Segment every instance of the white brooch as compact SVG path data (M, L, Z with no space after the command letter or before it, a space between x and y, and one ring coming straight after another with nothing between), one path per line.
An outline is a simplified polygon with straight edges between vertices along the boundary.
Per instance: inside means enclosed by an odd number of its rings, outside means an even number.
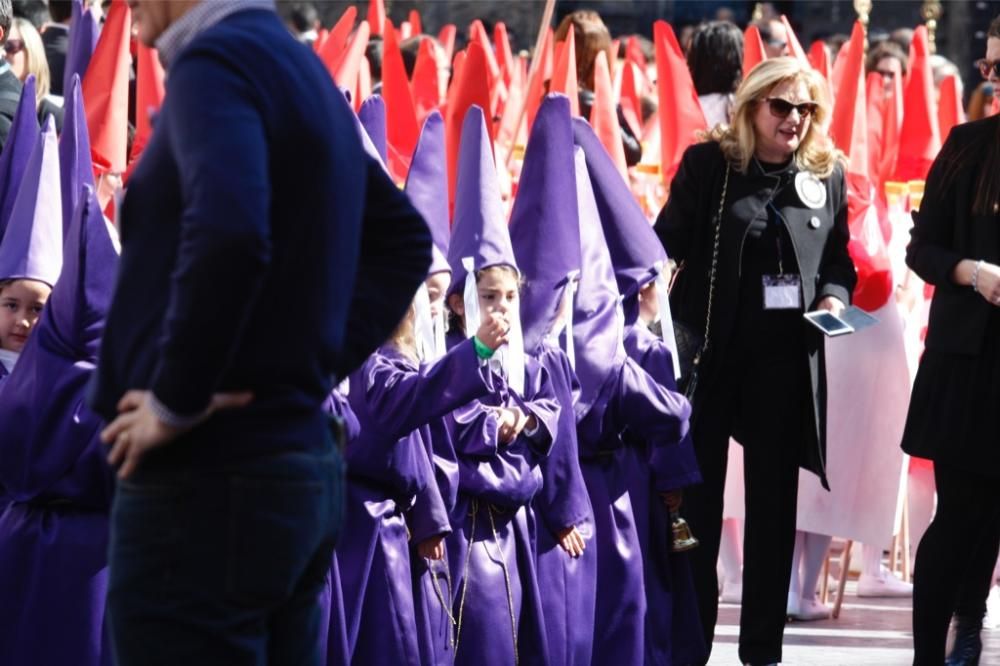
M825 206L827 195L826 189L822 182L814 175L807 171L801 171L796 174L795 181L795 189L801 201L808 207L812 209L819 209Z

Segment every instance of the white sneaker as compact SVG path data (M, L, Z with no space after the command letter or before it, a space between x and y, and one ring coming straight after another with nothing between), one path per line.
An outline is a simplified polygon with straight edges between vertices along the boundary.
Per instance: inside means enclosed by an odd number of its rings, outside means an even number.
M812 599L799 599L797 605L789 604L787 611L787 616L793 620L802 621L815 621L829 619L831 616L831 609L814 598Z
M722 586L722 590L720 596L720 601L724 603L740 604L742 600L742 581L733 581L725 580Z
M913 596L913 585L901 580L891 573L883 565L879 575L861 574L858 581L857 596L862 597L901 598Z

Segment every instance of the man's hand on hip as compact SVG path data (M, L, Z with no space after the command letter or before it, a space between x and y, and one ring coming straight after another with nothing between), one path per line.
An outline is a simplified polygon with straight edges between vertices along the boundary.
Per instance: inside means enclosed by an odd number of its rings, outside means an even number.
M120 466L117 477L124 479L131 475L141 460L149 451L167 444L206 419L217 410L246 406L253 398L250 392L214 394L209 406L194 425L186 428L174 427L162 421L150 406L151 392L133 389L124 395L117 405L119 416L102 431L101 438L104 443L112 446L107 460L113 466Z

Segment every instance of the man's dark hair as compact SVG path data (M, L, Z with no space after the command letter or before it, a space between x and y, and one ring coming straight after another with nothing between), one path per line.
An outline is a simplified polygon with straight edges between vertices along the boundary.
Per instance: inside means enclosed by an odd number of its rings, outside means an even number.
M47 4L42 0L21 0L13 3L12 9L14 17L24 18L32 24L39 32L44 24L49 21L50 16Z
M996 38L1000 39L1000 15L999 15L993 19L989 26L987 34L987 38Z
M406 39L401 42L399 46L405 70L408 77L412 77L421 44L425 39L432 39L429 35L420 34Z
M368 60L373 84L382 80L383 45L382 37L373 35L369 41L365 51L365 55Z
M48 5L48 10L52 21L56 23L63 23L71 19L72 13L72 0L49 0Z
M696 27L687 56L687 62L698 95L705 95L714 93L729 94L734 92L742 79L743 35L737 26L727 21L711 21Z
M0 35L0 44L5 43L9 33L13 18L13 9L11 0L0 0L0 29L2 29L2 35Z
M318 13L314 5L310 2L297 2L289 9L288 18L291 24L297 33L303 33L315 29L319 19Z

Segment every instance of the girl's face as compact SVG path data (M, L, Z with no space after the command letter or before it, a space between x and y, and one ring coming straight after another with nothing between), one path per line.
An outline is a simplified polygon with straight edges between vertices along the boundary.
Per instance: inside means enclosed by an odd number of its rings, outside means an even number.
M519 309L519 287L516 275L512 271L505 268L495 267L482 271L477 282L480 312L484 315L490 313L497 313L509 322L512 316L517 314Z
M426 283L430 304L431 316L436 319L440 316L444 309L445 305L445 297L452 275L448 272L439 272L431 275L426 279Z
M31 332L39 319L42 310L51 292L51 288L46 284L32 280L18 280L0 289L0 349L21 353Z
M17 28L12 26L4 47L4 54L7 61L10 65L13 73L19 80L24 81L27 75L26 49Z

